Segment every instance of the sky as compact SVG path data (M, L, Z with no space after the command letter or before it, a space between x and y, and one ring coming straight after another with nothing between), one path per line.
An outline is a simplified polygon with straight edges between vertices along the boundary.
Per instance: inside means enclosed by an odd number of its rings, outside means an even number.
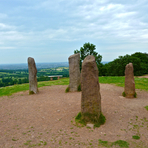
M102 56L102 61L112 61L120 56L128 54L130 55L136 52L148 53L148 0L0 0L0 64L19 63L26 63L28 57L33 57L37 63L60 62L67 62L70 55L74 54L74 50L78 49L79 50L84 44L89 42L96 45L96 52Z

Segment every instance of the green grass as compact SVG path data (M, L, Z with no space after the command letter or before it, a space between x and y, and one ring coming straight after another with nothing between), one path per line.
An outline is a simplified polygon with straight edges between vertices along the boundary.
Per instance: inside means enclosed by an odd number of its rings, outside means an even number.
M20 84L11 86L3 87L0 88L0 96L4 96L9 95L7 96L14 94L12 93L17 93L17 92L29 90L29 85L28 83L26 84ZM64 79L60 79L55 81L48 81L38 82L38 87L48 86L57 85L68 85L69 83L69 78L62 78Z
M99 143L100 145L105 147L109 147L109 142L108 141L104 141L100 139L99 138Z
M123 97L126 97L126 95L124 91L122 94ZM134 98L137 98L137 93L135 91Z
M145 108L148 112L148 106L145 106Z
M123 97L126 97L126 95L124 91L122 94Z
M77 89L77 91L81 91L81 84L80 84Z
M19 85L20 84L6 87L1 87L0 90L0 96L12 95L12 94L17 92L29 90L29 84L21 84ZM100 83L109 84L114 84L121 87L125 87L124 86L125 77L119 77L115 76L109 77L109 76L107 77L99 77L99 81ZM38 82L38 87L48 86L57 85L69 85L69 78L63 78L58 80L52 81L48 81ZM146 78L141 78L135 77L135 88L138 89L144 90L148 91L148 79Z
M129 148L129 143L125 141L121 140L118 140L114 142L110 145L112 146L115 145L117 145L124 148Z
M104 77L99 77L99 81L100 83L109 84L115 84L117 86L124 87L125 77L121 76L120 77L116 76L108 76ZM141 78L135 77L135 88L138 89L144 90L148 91L148 78Z
M104 140L99 139L99 146L101 146L109 148L115 145L117 145L122 148L129 148L129 143L125 141L121 140L118 140L114 142L102 141Z
M133 135L132 138L137 140L141 138L137 135Z
M105 116L101 113L99 118L98 119L97 115L92 114L88 113L86 113L82 115L82 114L80 111L75 118L76 123L80 123L81 124L84 126L86 126L87 123L93 123L94 124L94 128L97 127L101 127L99 126L104 124L106 120Z
M65 91L65 93L68 93L69 91L69 86L68 86Z
M104 76L106 77L99 77L99 83L110 84L116 84L118 86L124 87L124 83L125 77L109 76Z

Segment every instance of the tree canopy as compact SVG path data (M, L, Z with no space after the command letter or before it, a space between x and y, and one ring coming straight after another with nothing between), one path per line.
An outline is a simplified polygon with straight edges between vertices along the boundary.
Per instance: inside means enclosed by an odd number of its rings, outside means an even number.
M107 63L108 64L103 65L103 69L101 69L103 74L101 75L108 76L124 76L125 74L124 75L125 70L125 66L129 63L133 63L134 71L134 75L136 76L145 75L143 74L148 74L148 55L147 53L143 53L137 52L131 55L126 54L125 56L118 56L120 57L116 59L111 62Z
M94 55L98 68L101 63L102 58L103 57L94 50L96 50L96 46L88 42L89 43L86 43L83 45L84 46L79 49L81 50L76 50L78 49L74 50L75 55L76 53L80 53L80 70L82 67L82 63L86 56L87 57L89 55L93 55L93 57Z
M95 45L88 42L89 43L85 43L81 48L80 46L80 50L74 50L74 53L80 53L80 71L82 67L82 63L86 56L91 55L93 55L95 58L98 68L99 72L99 76L124 76L125 74L125 66L130 63L133 63L134 71L134 75L136 76L140 76L146 74L148 74L148 54L146 53L137 52L133 54L129 55L127 54L124 56L120 56L116 59L106 64L102 64L101 62L102 60L102 56L95 51L96 50L96 46Z

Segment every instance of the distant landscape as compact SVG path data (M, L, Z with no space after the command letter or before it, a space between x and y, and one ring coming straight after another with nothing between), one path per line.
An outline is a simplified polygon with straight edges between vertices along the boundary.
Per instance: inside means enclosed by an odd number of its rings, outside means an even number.
M28 75L29 77L28 68L28 64L26 63L22 63L24 64L0 64L0 87L3 87L18 84L28 83L29 82ZM51 78L47 76L60 75L62 75L62 77L69 77L69 66L68 62L57 62L53 63L36 63L37 71L37 78L38 82L41 81L49 81L50 79ZM54 77L53 80L55 80L58 78ZM104 64L109 62L101 62L104 63Z
M37 70L38 69L42 69L45 68L43 69L50 68L65 67L67 67L69 66L68 62L57 62L53 63L36 63ZM1 69L6 70L15 70L28 69L28 64L26 63L22 63L18 64L0 64L0 69L3 70ZM103 62L101 63L103 64L110 63L105 61Z
M102 62L98 64L97 64L99 71L99 76L124 76L125 66L129 63L133 63L134 71L134 75L136 76L140 76L148 74L148 54L146 53L142 53L138 52L131 55L119 56L120 57L110 62ZM28 64L26 63L22 64L0 64L0 87L4 87L12 85L19 84L27 83L29 82L28 75L29 77L28 68ZM68 62L57 62L53 63L36 63L37 71L37 78L38 82L41 81L49 81L50 79L51 78L47 76L60 75L62 75L62 77L69 77L69 66ZM58 77L54 77L53 80L56 80L57 78Z
M64 67L68 67L68 62L57 62L53 63L36 63L37 70L38 69L49 68ZM19 64L0 64L0 69L11 70L17 70L20 69L18 70L24 69L28 69L28 64L26 63L21 63Z
M28 75L29 77L28 69L28 65L26 64L2 64L4 65L0 65L0 87L3 87L18 84L28 83L29 82ZM64 77L69 77L69 73L68 62L64 62L60 63L38 63L36 64L37 70L37 78L38 82L41 81L49 81L50 79L51 78L47 76L56 75L62 75ZM53 78L53 80L56 80L58 78Z

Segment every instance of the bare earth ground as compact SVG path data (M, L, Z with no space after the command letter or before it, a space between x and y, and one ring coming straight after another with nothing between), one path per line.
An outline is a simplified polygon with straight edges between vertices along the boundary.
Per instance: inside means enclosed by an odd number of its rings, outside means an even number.
M123 89L122 87L118 87L114 85L104 84L100 84L101 89L102 103L102 111L106 119L106 123L100 127L94 129L90 129L86 127L79 127L75 126L74 117L80 112L81 98L81 92L69 93L65 93L66 86L51 86L43 87L39 89L39 94L33 95L28 95L28 91L24 92L20 92L15 94L11 96L0 97L0 148L17 148L21 147L26 148L30 147L59 148L71 148L75 147L86 148L97 148L99 143L98 141L99 139L108 141L113 142L117 140L124 140L130 143L130 148L143 147L148 148L148 111L143 107L148 106L148 92L144 91L136 90L138 96L134 99L127 99L121 96ZM141 138L138 140L132 139L132 136L138 134Z
M140 78L148 78L148 75L143 75L145 76L137 76Z

